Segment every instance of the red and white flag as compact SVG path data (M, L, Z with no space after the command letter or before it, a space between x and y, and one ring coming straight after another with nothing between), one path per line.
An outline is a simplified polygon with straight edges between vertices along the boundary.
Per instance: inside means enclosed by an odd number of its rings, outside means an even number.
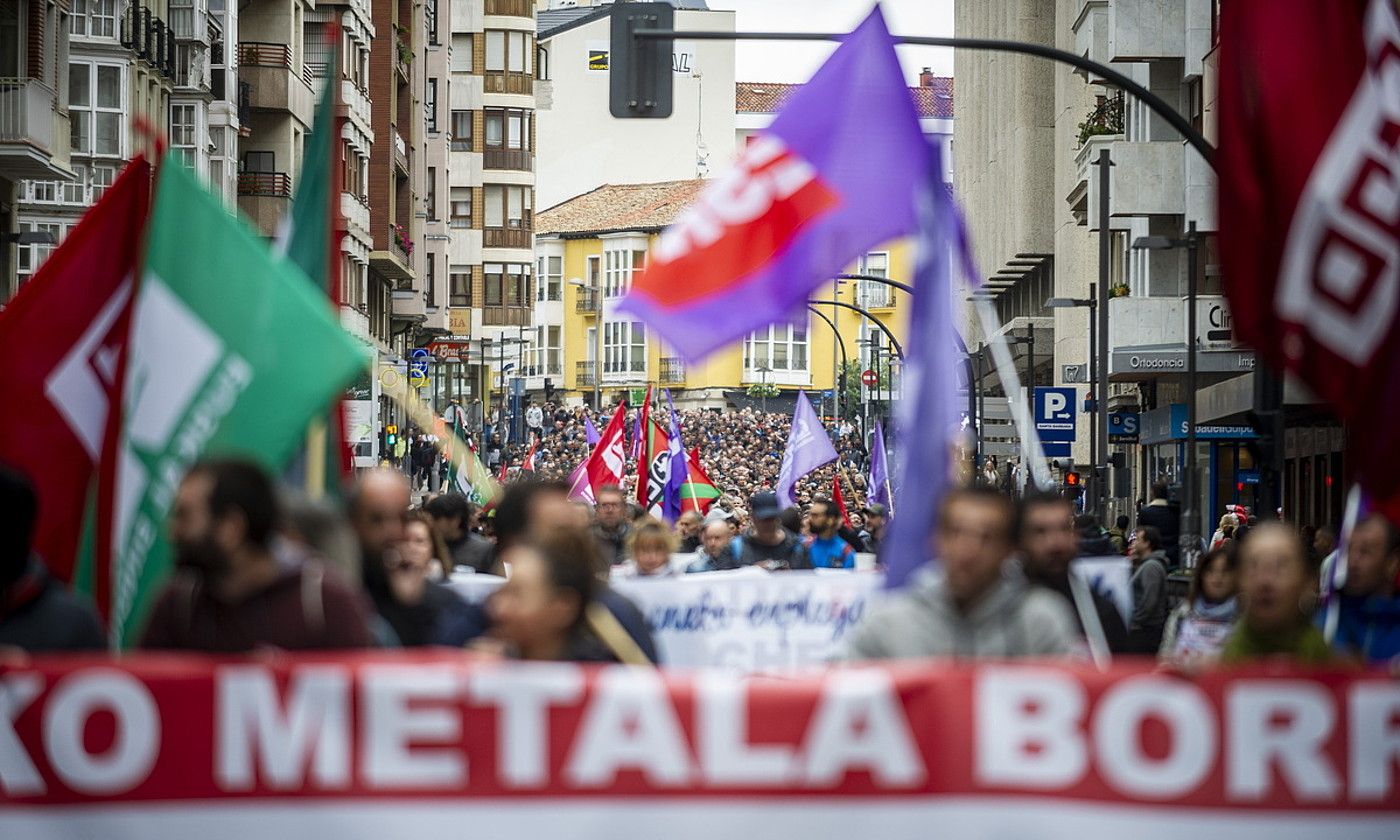
M609 485L621 485L625 470L626 458L623 438L626 412L626 404L622 403L618 407L586 462L586 471L590 488L595 495L600 488Z
M131 162L0 315L0 389L7 406L0 414L0 461L26 474L35 487L39 507L33 546L57 579L72 581L75 571L75 557L92 480L101 455L109 408L117 392L117 363L128 334L133 285L142 233L149 211L151 167L142 157ZM91 570L103 579L90 581L99 604L106 604L104 569Z
M1351 459L1363 486L1393 521L1400 517L1400 368L1400 234L1400 22L1393 0L1235 0L1222 4L1219 105L1219 223L1225 282L1235 331L1268 365L1294 373L1348 425Z
M536 469L535 461L538 445L538 439L534 439L523 460L521 466L521 470L533 473Z

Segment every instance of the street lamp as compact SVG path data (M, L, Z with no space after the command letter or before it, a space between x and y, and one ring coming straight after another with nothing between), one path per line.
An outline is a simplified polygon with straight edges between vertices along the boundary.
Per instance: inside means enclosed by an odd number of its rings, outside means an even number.
M761 377L761 409L766 415L766 402L768 393L767 380L768 375L772 370L767 364L759 366L759 370Z
M841 419L841 408L840 401L843 397L843 385L849 363L846 345L834 321L809 303L807 309L827 324L832 330L841 354L841 364L840 373L833 376L832 390L833 398L833 414L839 423Z
M593 294L597 309L594 342L594 363L593 367L594 391L593 409L595 413L601 413L603 409L601 399L602 345L603 320L602 315L601 291L598 286L588 283L580 278L570 278L568 283Z
M1182 475L1186 499L1182 509L1179 541L1183 550L1182 563L1194 557L1199 548L1200 523L1199 519L1196 459L1197 391L1197 267L1199 243L1195 220L1188 222L1186 236L1180 240L1162 236L1144 236L1134 241L1132 248L1136 250L1161 250L1185 248L1187 255L1187 442L1188 455L1183 466Z
M1057 297L1047 299L1046 308L1089 308L1089 367L1091 371L1097 371L1097 301L1095 297L1095 284L1090 283L1089 288L1089 297L1085 299ZM1090 438L1092 473L1094 477L1090 501L1094 510L1099 511L1102 519L1107 498L1106 467L1098 463L1099 454L1097 438L1098 432L1098 424L1095 417L1090 420ZM1095 413L1106 408L1106 393L1094 398ZM1095 386L1091 384L1091 393ZM1090 377L1091 383L1095 379Z

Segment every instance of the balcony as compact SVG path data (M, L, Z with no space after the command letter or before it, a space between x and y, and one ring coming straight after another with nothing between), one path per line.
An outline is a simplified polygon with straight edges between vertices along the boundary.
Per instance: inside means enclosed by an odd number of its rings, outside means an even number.
M380 274L393 281L396 289L409 289L415 276L411 264L411 255L412 243L392 224L387 226L386 236L388 248L382 250L378 249L371 251L369 259L370 267Z
M584 288L579 288L577 292L575 307L575 312L584 314L597 313L599 309L599 304L600 296L598 291Z
M483 232L483 247L512 248L531 248L533 235L531 230L516 228L486 228Z
M1111 28L1107 40L1112 54L1107 59L1116 62L1125 62L1184 57L1186 40L1187 14L1192 5L1175 0L1113 0L1107 19ZM1203 20L1206 14L1203 8L1200 13Z
M33 79L0 78L0 175L13 180L25 178L46 179L73 177L66 165L69 130L67 117L57 114L54 92L41 82Z
M576 361L575 376L575 387L593 387L595 383L595 362L592 360Z
M314 80L310 68L304 65L299 73L294 68L291 48L285 44L262 42L240 42L237 47L240 80L249 83L249 107L256 110L287 112L305 125L310 125L314 106Z
M289 206L292 189L292 179L286 172L247 172L237 174L238 207L265 235L272 235L277 229Z
M664 384L679 384L685 382L685 367L683 359L676 357L664 357L660 359L659 383Z
M486 0L484 11L485 15L493 15L510 16L530 18L534 18L534 0Z
M483 154L483 165L485 169L527 171L533 171L534 155L529 149L511 149L487 147Z
M412 79L410 66L413 59L413 51L411 46L404 38L409 32L404 28L395 24L395 43L394 60L395 70L404 84L410 84Z
M281 172L245 172L238 175L237 189L239 196L264 196L289 198L291 194L291 178L289 174Z
M483 84L484 92L490 94L514 94L529 95L533 93L534 75L529 73L492 71L483 74Z
M406 177L411 174L409 159L409 150L406 142L402 136L398 132L397 127L391 127L392 135L393 155L394 163Z
M879 309L890 308L894 306L893 296L891 287L867 281L858 281L860 284L858 288L858 305L866 309Z

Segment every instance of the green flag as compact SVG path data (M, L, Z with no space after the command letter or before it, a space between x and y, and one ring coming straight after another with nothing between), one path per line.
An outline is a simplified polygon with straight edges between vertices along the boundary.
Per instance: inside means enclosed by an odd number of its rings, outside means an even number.
M280 469L303 438L308 421L342 393L364 366L363 350L339 325L320 292L292 265L273 258L265 242L223 208L174 157L168 154L160 172L147 237L146 264L135 303L122 385L110 506L112 558L115 576L111 626L114 643L128 647L144 624L145 613L173 563L166 522L177 485L190 465L203 456L247 457L274 472Z

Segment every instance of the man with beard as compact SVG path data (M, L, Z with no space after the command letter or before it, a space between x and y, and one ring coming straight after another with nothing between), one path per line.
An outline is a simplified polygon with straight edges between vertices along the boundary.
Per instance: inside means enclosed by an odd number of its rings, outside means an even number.
M177 570L155 604L139 646L148 649L176 649L232 653L268 648L295 650L369 647L372 643L366 606L360 595L331 570L276 535L278 511L272 482L258 466L237 460L211 460L195 465L180 484L173 507L170 528Z

